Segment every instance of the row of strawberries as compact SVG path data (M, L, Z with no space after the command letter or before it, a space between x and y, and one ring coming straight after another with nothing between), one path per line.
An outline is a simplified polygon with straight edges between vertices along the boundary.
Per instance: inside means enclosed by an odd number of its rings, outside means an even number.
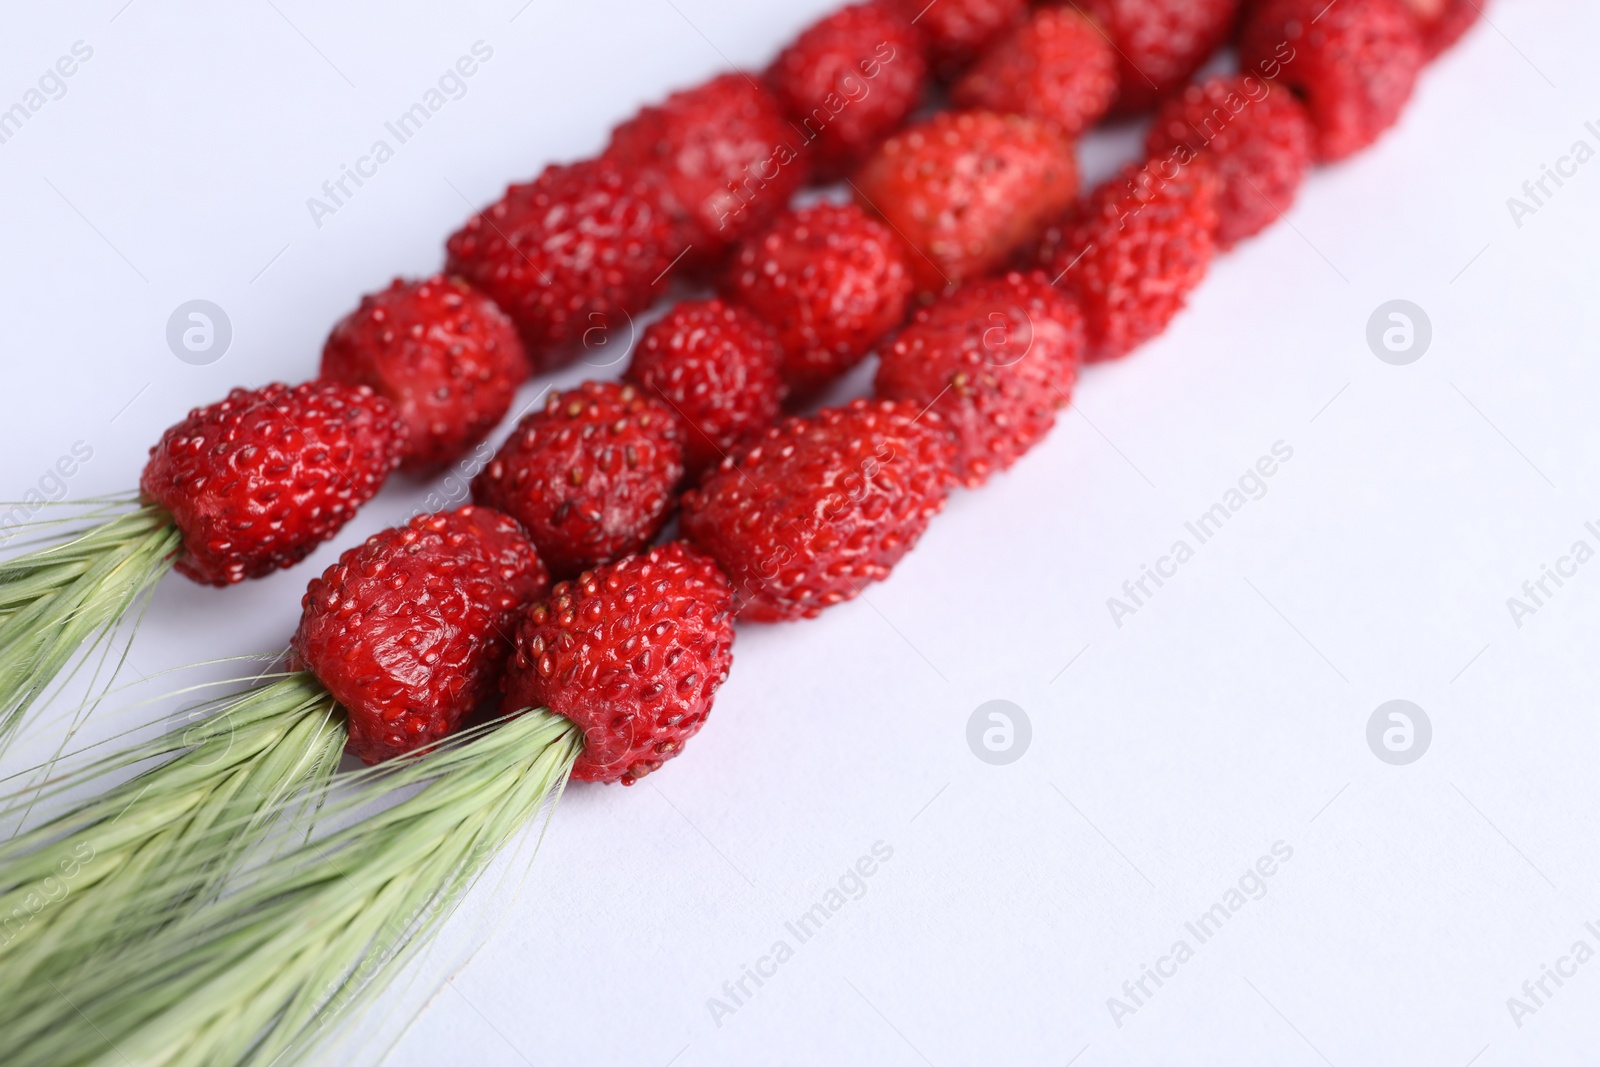
M420 518L354 549L309 588L294 653L350 711L351 750L372 762L447 736L490 694L516 628L505 707L549 707L583 725L587 741L575 777L631 782L675 753L700 726L731 661L732 617L768 622L811 616L880 579L912 548L954 483L976 486L1041 440L1068 399L1081 362L1119 357L1165 328L1215 253L1260 230L1289 205L1311 162L1342 159L1393 124L1425 61L1471 24L1473 0L1256 0L1240 16L1238 0L1101 0L1029 10L1021 0L869 1L836 12L803 31L759 80L736 72L674 94L618 126L600 158L551 167L473 218L448 241L446 273L372 294L329 337L318 382L237 393L168 430L141 479L144 497L166 508L185 535L179 570L218 585L292 564L337 530L395 466L426 473L458 459L502 419L522 378L570 361L594 326L613 327L651 305L671 271L714 284L720 296L682 301L643 331L622 382L584 382L525 418L472 484L476 507ZM1073 136L1103 118L1159 106L1142 160L1079 200ZM875 399L782 418L876 349ZM856 202L787 206L802 186L848 175ZM1182 85L1235 32L1241 72ZM906 127L938 77L955 105ZM649 549L676 511L684 540Z

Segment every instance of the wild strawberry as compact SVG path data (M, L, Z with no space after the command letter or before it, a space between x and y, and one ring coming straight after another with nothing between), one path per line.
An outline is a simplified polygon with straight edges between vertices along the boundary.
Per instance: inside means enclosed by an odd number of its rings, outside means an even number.
M769 326L749 310L714 299L682 301L645 329L635 348L624 377L646 392L660 397L675 411L685 426L684 458L691 479L772 423L780 413L785 390L781 372L783 353Z
M1345 158L1375 141L1396 120L1412 92L1424 60L1422 44L1415 22L1397 0L1343 0L1331 5L1324 0L1261 0L1245 17L1238 45L1241 68L1281 82L1305 101L1315 133L1314 149L1317 159L1327 162Z
M863 399L807 417L790 418L771 429L738 460L729 459L683 496L681 522L686 537L717 560L733 584L737 609L748 619L771 622L816 616L827 606L854 598L865 584L882 579L913 546L945 500L952 477L953 441L939 425L939 417L910 402Z
M579 724L585 744L571 774L576 780L633 783L681 752L685 742L700 729L730 668L733 633L730 584L712 560L682 542L672 542L559 583L545 600L532 605L516 631L516 652L504 678L502 708L546 708Z
M1482 6L1489 0L1404 0L1404 5L1412 16L1421 35L1425 57L1431 60L1456 43L1482 16Z
M784 378L796 393L811 394L858 363L878 339L903 321L914 285L907 250L890 229L857 206L820 202L779 215L769 227L745 240L732 260L723 287L729 297L752 309L774 327L782 346Z
M969 283L921 310L882 352L875 382L875 396L906 401L939 414L956 441L955 473L969 488L981 485L992 473L1009 467L1044 436L1054 424L1056 410L1068 403L1084 345L1083 319L1079 309L1040 273L1010 275Z
M1147 111L1162 98L1180 89L1197 69L1225 42L1235 23L1241 0L1082 0L1081 8L1104 29L1119 55L1119 87L1116 110L1124 114Z
M622 331L633 313L645 308L660 290L659 283L682 246L659 185L653 178L625 172L604 160L549 166L533 183L511 185L503 198L473 218L447 241L447 271L463 277L494 300L516 322L534 370L544 371L570 361L583 344L601 344L611 331Z
M512 626L525 606L546 592L550 579L531 542L510 518L494 510L469 506L450 512L419 515L403 526L387 529L346 552L309 586L302 600L303 616L291 644L295 668L309 669L348 713L348 751L370 764L408 752L452 734L464 719L494 693L501 669L512 648Z
M506 512L521 524L554 576L567 576L638 550L652 540L668 519L675 491L684 473L682 434L676 415L665 404L629 384L590 381L562 393L551 392L544 409L526 415L472 484L474 502Z
M1021 21L1027 13L1027 0L936 0L895 0L902 14L911 20L922 36L926 55L935 74L945 80L952 79L1007 29Z
M1046 239L1045 269L1059 287L1075 298L1084 313L1089 361L1118 358L1159 333L1186 303L1187 294L1202 280L1213 256L1217 219L1215 207L1217 180L1210 166L1202 159L1185 166L1166 167L1172 178L1163 173L1167 160L1132 166L1093 191Z
M405 429L394 407L367 387L315 380L295 387L277 383L253 390L236 389L218 404L195 409L162 435L141 475L140 494L169 512L184 540L175 568L198 583L220 586L263 576L296 563L337 532L378 489L398 463Z
M744 73L723 74L701 85L673 93L661 105L649 106L614 129L605 156L630 173L654 175L667 187L687 240L695 246L691 258L702 263L713 261L721 252L780 210L807 179L809 162L799 137L768 90Z
M1040 9L1026 22L1005 34L987 49L967 73L951 88L951 101L955 106L1024 114L1054 122L1071 137L1096 123L1109 109L1117 92L1117 56L1102 32L1073 7Z
M1016 249L1033 239L1041 226L1071 204L1078 188L1078 172L1071 142L1055 128L1036 119L985 111L943 112L885 140L854 181L859 199L879 213L919 254L909 260L920 288L934 292L1001 267Z
M849 172L883 137L897 128L917 105L925 87L927 71L919 40L909 21L894 6L882 0L871 0L842 8L812 24L776 58L765 77L791 122L807 137L816 176L829 181Z
M1289 91L1273 89L1272 83L1249 75L1224 75L1193 85L1161 106L1147 135L1146 152L1151 160L1171 160L1183 166L1203 151L1217 173L1219 184L1216 208L1218 216L1217 245L1224 250L1265 228L1292 204L1311 161L1312 130L1305 109Z
M366 385L395 405L406 427L400 469L419 472L434 471L459 459L502 419L529 368L514 326L493 302L461 280L439 275L409 283L397 278L386 290L364 296L359 307L335 326L322 351L321 375L324 379Z

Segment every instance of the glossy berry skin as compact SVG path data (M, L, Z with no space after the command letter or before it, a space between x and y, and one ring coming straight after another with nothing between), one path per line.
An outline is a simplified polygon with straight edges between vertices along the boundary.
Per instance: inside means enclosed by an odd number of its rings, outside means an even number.
M684 246L660 185L646 176L630 174L601 159L551 166L532 182L510 186L502 199L472 218L447 241L447 272L461 276L492 299L516 323L534 371L545 371L569 362L583 351L631 335L631 316L649 305L661 289L661 277Z
M1191 86L1161 106L1146 137L1146 156L1156 160L1171 159L1182 165L1204 152L1217 174L1217 246L1224 250L1265 228L1291 206L1311 164L1313 130L1304 107L1289 91L1251 75L1224 75Z
M723 291L732 299L753 310L774 327L783 348L783 377L798 395L812 394L861 361L881 337L903 322L914 287L909 253L890 228L854 204L819 203L785 212L739 247L724 278Z
M1272 78L1301 97L1306 104L1315 133L1314 152L1318 161L1329 162L1345 158L1370 145L1395 122L1411 94L1424 60L1423 45L1415 23L1399 0L1342 0L1330 7L1315 0L1262 0L1245 17L1238 44L1241 69Z
M851 171L882 138L901 125L920 100L927 82L927 68L913 24L892 3L876 0L841 8L810 26L776 58L765 77L791 122L804 133L816 178L831 181Z
M778 419L786 391L782 376L782 351L769 325L748 310L715 298L680 302L643 331L624 376L648 395L660 397L678 416L684 426L684 463L691 480Z
M359 307L335 325L322 352L321 376L325 379L369 386L396 406L406 429L400 466L403 471L431 472L456 461L487 435L506 414L519 383L527 376L527 362L513 323L486 297L459 279L438 275L419 281L395 280L387 289L363 297Z
M546 708L579 724L585 744L571 775L576 780L632 784L681 752L685 742L700 729L731 666L733 633L730 584L711 559L681 542L672 542L559 583L545 600L531 606L516 631L516 651L503 682L505 710Z
M683 497L681 524L686 537L718 562L733 584L736 608L745 619L768 622L814 617L826 607L854 598L865 584L883 579L912 547L943 504L952 480L954 444L931 412L919 418L919 406L910 402L863 399L807 417L793 417L770 429L741 459L726 461Z
M901 13L906 19L912 19L923 40L925 54L935 75L946 80L956 77L990 44L1006 30L1022 21L1028 10L1027 0L943 0L930 4L925 0L895 0Z
M1071 204L1078 188L1078 172L1071 141L1052 126L1037 119L985 111L942 112L887 139L854 179L862 205L879 212L914 249L910 261L920 290L934 292L1002 267L1014 251L1034 238L1041 227Z
M1241 0L1083 0L1077 5L1107 33L1119 56L1119 88L1115 110L1125 115L1149 110L1163 98L1181 89L1195 72L1226 41L1238 17Z
M918 311L911 321L882 352L874 387L877 397L908 401L939 414L956 441L954 464L957 477L968 487L979 487L994 472L1006 469L1043 438L1054 424L1057 410L1069 402L1084 347L1083 317L1075 305L1041 273L1013 274L971 282Z
M472 484L474 502L508 513L522 525L554 576L568 576L639 550L653 539L668 519L675 491L684 474L682 430L672 409L631 384L589 381L563 393L551 393L543 410L526 415Z
M714 261L724 250L779 211L808 178L809 158L795 129L789 125L777 100L757 80L741 72L723 74L698 86L673 93L660 105L648 106L614 129L605 156L629 173L653 175L665 185L685 239L695 247L689 258L701 264Z
M293 666L310 670L348 713L348 751L370 764L401 755L448 736L494 692L511 646L510 634L520 611L549 589L549 578L531 543L507 515L468 505L455 511L419 515L403 526L387 529L346 552L309 586L302 602L302 619L291 643Z
M139 482L142 497L167 509L184 540L174 567L201 584L224 586L294 565L335 534L378 489L398 463L405 430L394 406L367 387L315 380L295 387L277 383L253 390L235 389L222 402L197 409L166 431L152 450Z
M987 49L966 74L952 86L951 99L954 106L1023 114L1053 122L1068 136L1075 136L1098 121L1109 110L1118 89L1117 56L1102 32L1074 7L1040 8L1027 22L1008 32Z
M1215 251L1217 177L1202 158L1186 166L1169 168L1172 178L1163 177L1161 162L1130 166L1087 196L1061 226L1047 233L1043 266L1054 282L1075 299L1085 316L1088 361L1118 358L1161 332L1186 303L1187 295L1203 279Z

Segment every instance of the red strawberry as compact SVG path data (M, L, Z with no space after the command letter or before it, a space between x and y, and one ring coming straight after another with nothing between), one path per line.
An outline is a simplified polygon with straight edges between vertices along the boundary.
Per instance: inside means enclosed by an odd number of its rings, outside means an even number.
M1426 58L1432 59L1455 44L1482 16L1482 6L1489 0L1404 0L1405 5L1413 17L1421 34Z
M921 288L934 291L995 270L1019 247L1031 241L1045 222L1070 205L1078 189L1078 172L1071 142L1052 126L1034 119L985 111L943 112L888 139L865 165L854 182L861 201L881 214L919 254L910 260Z
M303 614L291 646L294 667L309 669L348 712L348 751L370 764L408 752L452 734L465 717L492 695L502 666L512 649L511 630L520 611L549 588L549 577L530 541L510 518L494 510L469 506L450 512L419 515L403 526L387 529L346 552L309 586L302 602Z
M956 76L981 52L1007 29L1024 19L1027 9L1026 0L895 0L902 14L912 21L923 37L926 53L936 75L947 80Z
M516 322L536 372L568 363L582 344L603 344L611 331L624 331L633 313L646 307L660 290L659 282L682 246L659 184L645 176L629 174L602 160L549 166L533 183L511 185L503 198L473 218L447 241L447 271L460 275L491 297Z
M1410 96L1424 60L1422 43L1414 21L1398 0L1342 0L1329 6L1325 0L1262 0L1245 18L1238 45L1241 69L1280 81L1306 102L1315 132L1314 150L1319 161L1333 161L1347 157L1372 143L1396 121Z
M770 424L779 416L785 391L781 373L783 355L770 327L752 312L714 298L680 302L645 330L635 348L625 378L661 398L676 412L685 426L685 466L691 479Z
M590 381L564 393L551 393L543 410L527 414L472 484L473 501L508 513L522 525L553 574L564 577L639 550L653 539L668 519L675 489L684 475L682 432L673 410L630 384Z
M1186 167L1167 167L1171 178L1162 173L1167 161L1131 166L1092 192L1045 241L1044 267L1058 285L1077 300L1085 316L1089 361L1117 358L1160 333L1185 304L1187 295L1203 278L1214 253L1216 178L1211 167L1199 159Z
M765 231L755 234L740 246L726 277L723 291L773 324L782 345L784 378L800 394L812 393L860 362L878 339L903 321L914 285L907 251L891 230L853 204L818 203L781 214Z
M851 170L886 135L899 126L920 100L928 76L920 42L909 21L890 3L871 0L842 8L811 25L777 57L765 77L788 116L809 141L816 176L829 181Z
M1149 158L1185 165L1203 151L1215 169L1219 180L1217 245L1224 250L1265 228L1292 204L1311 161L1312 130L1305 109L1292 94L1252 75L1226 75L1187 88L1180 96L1170 99L1159 110L1147 136L1146 148Z
M875 383L877 397L909 401L938 413L956 439L955 471L968 487L978 487L995 471L1006 469L1042 438L1054 424L1056 410L1068 403L1085 343L1080 310L1041 274L1014 274L972 282L917 312L912 321L882 353Z
M516 632L516 651L505 678L503 708L546 708L577 723L584 730L584 749L574 765L573 779L632 784L677 754L702 725L731 666L734 634L729 583L713 561L681 542L672 542L562 582L529 610Z
M1079 6L1104 29L1119 55L1119 90L1116 109L1123 114L1149 110L1163 97L1180 89L1194 73L1227 39L1239 12L1240 0L1083 0Z
M773 95L748 75L736 72L722 75L696 87L673 93L661 105L647 107L615 129L605 156L630 173L656 175L667 187L697 261L708 262L782 208L807 179L808 156Z
M316 380L293 387L277 383L253 390L235 389L220 403L192 410L187 417L167 430L152 451L139 483L142 497L167 509L184 537L176 569L199 583L220 586L262 576L297 563L334 534L372 497L398 463L405 429L393 405L366 387Z
M388 289L364 296L358 309L336 324L322 351L321 376L326 379L366 385L395 404L406 427L401 470L429 472L454 462L482 439L505 416L519 383L527 374L526 358L512 322L490 300L459 279L437 275L411 283L396 278Z
M952 477L953 441L939 425L939 417L907 402L857 400L844 407L826 409L811 417L791 418L772 428L741 459L726 461L682 498L682 526L686 536L716 559L733 583L738 610L754 621L781 621L818 615L825 607L856 597L866 583L883 579L915 543L944 502Z
M1071 137L1092 125L1109 110L1117 90L1117 56L1101 31L1073 7L1038 9L1027 22L1003 35L950 90L953 105L1029 115L1054 122Z

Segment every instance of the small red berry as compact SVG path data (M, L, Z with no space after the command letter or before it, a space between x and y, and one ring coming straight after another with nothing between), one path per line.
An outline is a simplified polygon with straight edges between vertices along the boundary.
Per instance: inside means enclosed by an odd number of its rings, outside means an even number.
M493 302L461 280L439 275L410 283L397 278L387 289L363 297L359 307L334 326L322 352L321 376L326 379L366 385L395 405L407 429L400 469L415 472L433 471L453 462L482 440L503 417L529 368L514 326Z
M864 585L887 577L892 567L909 552L945 500L952 477L953 440L939 426L939 417L905 401L860 400L807 417L790 418L771 429L740 459L726 461L682 498L682 527L687 538L716 559L733 584L738 610L748 619L771 622L815 616L826 607L856 597Z
M672 542L557 584L546 600L533 604L516 631L516 650L503 681L503 709L547 708L581 726L585 744L571 775L576 780L632 784L681 752L687 740L699 731L731 666L734 634L729 583L712 560L681 542Z
M1083 318L1077 307L1041 274L1013 274L969 283L921 310L882 352L875 383L876 396L910 402L938 413L956 440L955 471L968 487L979 487L993 472L1006 469L1046 435L1055 422L1055 412L1069 401L1084 346Z
M631 384L589 381L563 393L551 393L543 410L526 415L472 484L474 502L506 512L521 524L554 576L566 576L639 550L653 539L668 519L675 491L684 474L682 432L674 411Z
M1304 107L1290 92L1252 75L1224 75L1193 85L1161 106L1148 133L1145 148L1151 160L1171 160L1182 166L1203 152L1216 170L1219 183L1217 245L1224 250L1265 228L1292 204L1311 162L1312 129Z
M1178 91L1227 38L1233 28L1240 8L1240 0L1082 0L1080 6L1106 33L1119 55L1119 87L1116 111L1125 114L1147 111L1164 97Z
M760 315L773 326L782 345L784 377L796 394L811 394L860 362L881 337L903 322L914 285L908 253L891 229L853 204L818 203L781 214L769 227L745 240L732 260L723 287L727 295Z
M779 416L785 391L781 373L783 355L770 327L752 312L716 298L680 302L643 331L624 377L667 403L685 425L685 466L691 479L770 425Z
M1089 361L1117 358L1160 333L1185 304L1188 293L1204 278L1215 249L1217 179L1211 167L1202 159L1182 167L1172 167L1171 179L1160 173L1166 161L1131 166L1092 192L1061 224L1046 235L1043 265L1056 284L1077 301L1085 317Z
M921 99L928 75L919 40L909 21L891 3L871 0L841 8L809 26L776 58L765 77L791 122L805 133L818 179L832 180L852 170L882 138L900 126Z
M1027 22L1008 32L988 48L966 74L951 88L951 101L955 106L1024 114L1054 122L1071 137L1096 123L1109 109L1117 92L1117 56L1101 31L1073 7L1039 9Z
M746 73L726 73L698 86L673 93L660 105L648 106L614 129L605 156L630 173L653 175L666 186L686 239L694 245L693 261L712 262L726 248L779 211L808 178L809 157L800 138L769 91Z
M894 0L903 16L911 20L923 39L925 52L936 76L948 80L956 76L1007 29L1022 21L1028 10L1027 0Z
M1456 43L1482 16L1482 7L1490 0L1404 0L1404 4L1415 21L1422 38L1425 56L1431 60Z
M1262 0L1245 17L1238 46L1241 69L1280 81L1305 101L1315 132L1314 152L1322 162L1344 158L1369 145L1396 122L1412 91L1424 61L1423 46L1415 21L1397 0L1343 0L1331 5L1324 0Z
M549 370L570 361L585 347L593 348L629 334L632 315L648 306L661 289L660 280L683 247L658 183L646 176L626 173L602 159L550 166L532 183L510 185L504 197L474 217L447 241L447 271L461 276L495 301L516 322L535 372Z
M379 488L398 463L405 429L394 406L367 387L324 380L292 386L276 383L254 390L235 389L221 402L197 409L166 431L151 451L140 481L141 496L167 509L184 538L175 569L199 583L220 586L266 575L299 562L336 533Z
M1043 225L1070 205L1078 190L1078 171L1071 142L1058 129L1036 119L987 111L942 112L887 139L855 178L856 192L864 205L880 213L916 253L910 261L920 288L935 292L1002 267L1014 251L1032 240Z
M302 618L291 645L294 666L309 669L348 713L349 751L370 765L447 737L492 694L511 648L510 630L521 610L549 588L549 578L531 543L510 518L490 509L467 506L454 511L416 516L406 525L385 530L346 552L308 587L302 601Z

